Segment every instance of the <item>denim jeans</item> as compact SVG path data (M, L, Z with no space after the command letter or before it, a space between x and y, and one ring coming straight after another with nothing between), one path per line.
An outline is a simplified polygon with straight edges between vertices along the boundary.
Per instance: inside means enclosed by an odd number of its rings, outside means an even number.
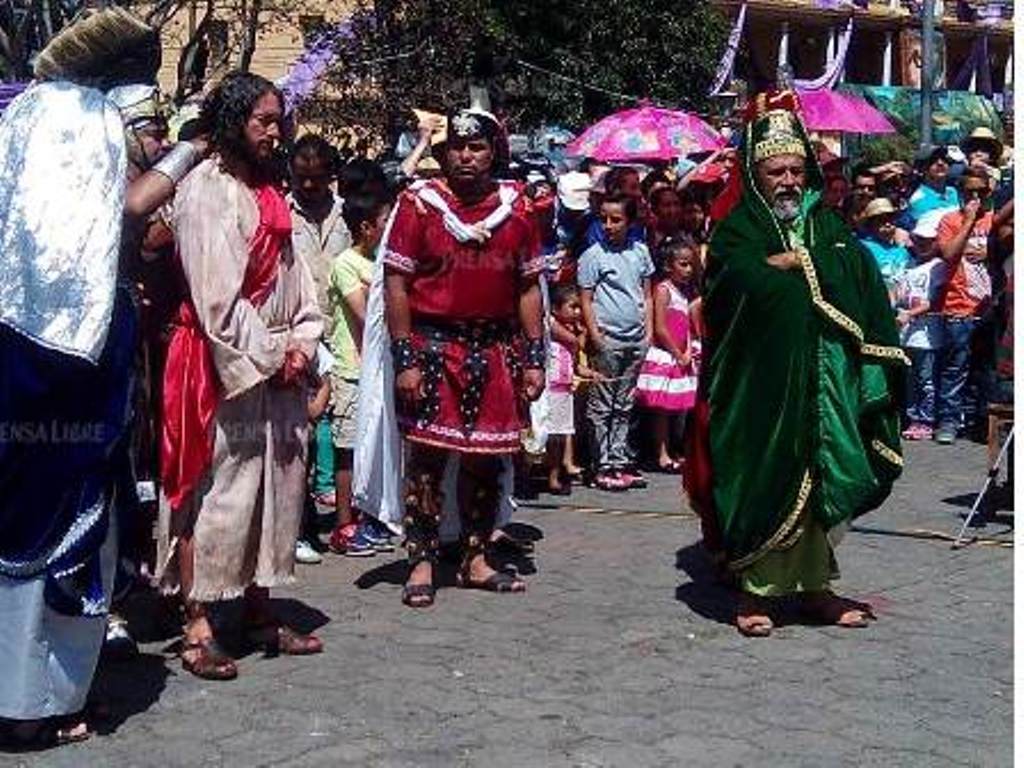
M935 420L936 392L936 362L938 355L937 350L911 348L907 350L912 365L909 374L907 417L910 423L924 424L930 427L934 426Z
M609 380L591 384L586 409L586 416L593 442L593 455L599 471L622 469L634 463L636 458L629 446L628 437L639 369L646 353L646 344L622 342L606 339L603 349L592 358L590 366Z
M970 352L971 338L977 322L973 317L959 317L945 316L943 320L943 345L940 358L940 374L937 404L937 415L939 427L959 430L963 425L966 388L970 364Z

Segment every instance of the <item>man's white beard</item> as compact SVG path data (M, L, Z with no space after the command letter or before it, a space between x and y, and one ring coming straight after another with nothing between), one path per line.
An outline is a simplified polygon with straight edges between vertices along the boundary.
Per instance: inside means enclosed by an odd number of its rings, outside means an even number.
M780 222L791 222L799 216L800 210L800 201L798 197L787 197L789 196L774 200L772 209L774 215Z

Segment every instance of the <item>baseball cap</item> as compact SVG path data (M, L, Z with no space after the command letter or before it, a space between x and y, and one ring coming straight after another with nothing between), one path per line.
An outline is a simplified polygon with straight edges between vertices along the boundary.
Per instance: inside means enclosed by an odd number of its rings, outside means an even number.
M927 212L920 217L914 227L911 234L921 238L934 239L937 235L938 226L942 218L949 212L948 209L940 209Z
M561 205L567 209L575 211L586 210L589 206L589 197L591 190L591 180L588 174L574 171L566 173L559 177L557 187L558 198Z

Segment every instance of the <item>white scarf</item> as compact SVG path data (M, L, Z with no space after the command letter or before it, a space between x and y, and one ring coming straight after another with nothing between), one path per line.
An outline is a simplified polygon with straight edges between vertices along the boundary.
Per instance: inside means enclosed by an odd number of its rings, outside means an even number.
M499 184L500 205L483 220L472 224L466 224L453 212L448 204L436 189L424 180L411 185L410 190L414 191L419 199L430 205L441 214L446 230L462 243L472 242L485 243L491 236L492 232L512 214L512 206L518 197L518 192L515 186L510 184Z

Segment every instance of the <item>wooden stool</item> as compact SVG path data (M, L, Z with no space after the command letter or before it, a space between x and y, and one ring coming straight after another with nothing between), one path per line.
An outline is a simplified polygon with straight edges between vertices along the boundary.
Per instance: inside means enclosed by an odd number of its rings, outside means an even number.
M1001 433L1004 428L1014 424L1014 411L1013 404L990 403L988 409L988 428L987 443L989 467L993 467L998 458L1001 447Z

